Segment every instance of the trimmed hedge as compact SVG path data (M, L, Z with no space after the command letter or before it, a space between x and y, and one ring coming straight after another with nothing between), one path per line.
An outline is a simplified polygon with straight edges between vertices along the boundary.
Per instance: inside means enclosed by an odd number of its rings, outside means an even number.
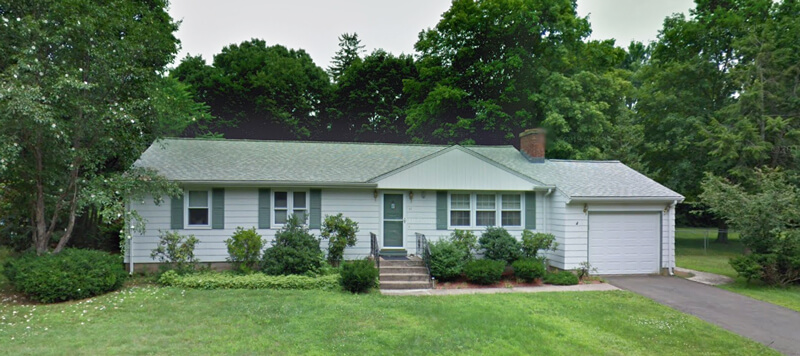
M499 261L484 259L471 261L464 266L464 273L469 281L474 283L487 285L499 282L505 269L506 263L505 261Z
M341 284L344 289L353 293L363 293L378 285L379 271L375 266L375 262L368 260L358 260L342 264Z
M455 243L449 240L443 239L430 243L430 271L432 276L441 281L446 281L454 279L458 277L462 274L464 264L467 259L467 253Z
M49 303L88 298L119 289L127 278L120 256L114 256L102 251L77 249L66 249L57 254L38 256L32 253L23 256L6 264L3 272L13 287L33 300L45 303Z
M340 288L340 278L338 274L314 277L299 275L288 275L272 276L261 273L255 273L246 275L236 274L229 272L213 272L185 275L180 275L174 271L167 271L158 279L161 285L185 288L210 290L217 289L255 289L308 290L336 290Z
M515 261L512 265L515 276L527 282L532 282L537 279L544 277L546 271L543 260L538 259L523 259Z
M561 271L554 273L547 273L544 278L544 283L555 285L575 285L579 283L578 277L573 273L569 271Z

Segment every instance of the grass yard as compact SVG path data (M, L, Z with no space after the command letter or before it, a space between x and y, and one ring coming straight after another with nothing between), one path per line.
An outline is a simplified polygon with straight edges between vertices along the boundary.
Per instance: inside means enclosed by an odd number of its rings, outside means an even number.
M723 285L719 287L757 299L786 307L800 312L800 286L794 286L787 288L777 288L764 286L754 282L749 284L742 279L737 278L737 274L728 262L730 258L742 254L743 248L737 233L731 233L729 237L729 244L716 243L716 229L707 229L695 228L689 229L681 228L676 231L676 266L729 276L736 279L734 283ZM708 233L708 248L704 250L704 237Z
M24 306L7 302L0 304L0 350L5 354L25 355L134 354L435 354L617 354L631 355L644 354L673 355L718 354L732 355L777 354L771 349L700 320L625 291L410 297L406 296L356 295L335 292L313 291L220 290L210 291L152 287L134 287L122 291L80 302L49 305Z

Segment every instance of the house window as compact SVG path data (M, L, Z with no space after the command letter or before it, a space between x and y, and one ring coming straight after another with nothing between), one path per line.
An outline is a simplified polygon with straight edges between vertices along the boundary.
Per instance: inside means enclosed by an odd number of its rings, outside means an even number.
M293 214L299 218L301 222L305 223L308 209L308 193L305 191L276 191L274 194L274 225L282 225L286 223L290 214Z
M519 194L501 194L501 220L502 226L521 226L521 218L522 214L521 197Z
M450 222L451 226L471 226L471 203L470 194L451 194L450 209Z
M188 222L188 226L209 226L210 216L209 217L210 196L209 191L205 190L191 190L187 192L188 198L187 210Z
M496 206L496 196L493 194L476 194L476 199L477 203L476 208L476 226L496 226L496 217L497 213Z
M451 193L449 208L450 226L455 227L484 227L493 226L516 227L522 226L522 199L521 194L512 194L508 193L502 194L478 193Z

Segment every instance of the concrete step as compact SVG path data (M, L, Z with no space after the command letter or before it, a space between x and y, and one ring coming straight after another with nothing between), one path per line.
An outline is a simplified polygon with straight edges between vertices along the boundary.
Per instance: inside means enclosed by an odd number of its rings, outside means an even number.
M380 267L406 267L404 266L413 267L424 267L425 265L424 261L418 260L380 260Z
M381 263L380 272L381 275L386 274L427 274L428 272L426 267L422 266L385 266Z
M387 249L382 249L379 251L379 255L384 256L407 256L408 254L407 250L400 248L385 248Z
M380 281L380 289L427 289L431 288L430 282L425 282L395 281Z
M387 273L380 275L380 281L383 282L396 281L401 282L399 281L410 282L428 282L429 278L427 274L414 273L414 274L407 273L397 274L393 274Z

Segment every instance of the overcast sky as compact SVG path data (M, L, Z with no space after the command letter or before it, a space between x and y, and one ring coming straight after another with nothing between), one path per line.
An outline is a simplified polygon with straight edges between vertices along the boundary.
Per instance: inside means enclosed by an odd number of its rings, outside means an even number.
M435 26L443 12L449 8L451 0L298 0L292 1L220 0L173 0L169 12L174 19L183 21L177 34L182 43L182 49L177 58L177 62L188 54L201 55L210 63L214 54L219 53L224 46L256 38L264 39L268 45L280 44L290 48L302 48L308 52L318 66L326 68L338 48L338 36L343 33L357 32L368 53L378 47L395 54L414 54L413 46L421 30ZM617 39L616 44L625 47L632 40L647 42L654 40L666 16L678 12L687 13L694 4L692 0L578 0L578 12L580 16L589 15L593 30L592 39Z

